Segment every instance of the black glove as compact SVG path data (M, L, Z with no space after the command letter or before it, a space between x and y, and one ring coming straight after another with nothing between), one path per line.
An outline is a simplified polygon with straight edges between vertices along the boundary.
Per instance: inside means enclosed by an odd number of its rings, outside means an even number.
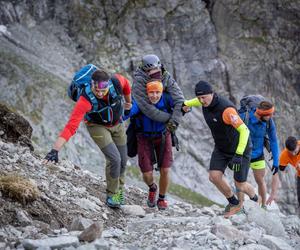
M278 167L273 165L271 170L274 176L277 172L278 174Z
M45 159L52 162L58 163L58 151L54 149L53 149L46 155Z
M124 111L124 115L127 116L129 115L131 110L130 109L128 110L125 109Z
M171 119L170 119L166 125L167 129L172 133L175 132L176 128L177 130L178 125L179 124L175 121Z
M242 166L242 162L243 156L238 154L235 154L231 160L228 164L229 168L233 170L234 172L238 172L240 171Z
M279 167L280 171L285 171L286 166L284 166L280 165Z
M182 108L187 107L183 102L181 109L182 115L183 116L187 113L191 112L192 108L188 109L190 110L186 112L187 111L183 111L185 110Z

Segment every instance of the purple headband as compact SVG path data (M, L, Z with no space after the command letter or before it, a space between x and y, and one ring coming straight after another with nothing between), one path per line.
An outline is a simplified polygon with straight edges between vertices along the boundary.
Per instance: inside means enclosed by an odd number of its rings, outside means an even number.
M108 81L101 81L99 82L94 82L94 84L97 88L102 89L106 89L108 87L109 83Z

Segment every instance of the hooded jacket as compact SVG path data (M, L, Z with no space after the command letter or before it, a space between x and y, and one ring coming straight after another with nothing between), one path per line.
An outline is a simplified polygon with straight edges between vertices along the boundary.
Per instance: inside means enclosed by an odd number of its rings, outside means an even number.
M140 108L137 104L135 100L133 99L132 107L129 114L125 116L123 116L123 120L127 120L129 117L133 117L136 116L141 113L141 117L136 119L137 125L138 128L139 126L144 133L144 136L156 136L166 131L166 127L165 123L161 122L155 121L144 114L142 113ZM173 111L173 107L174 107L173 101L169 95L170 94L164 93L163 94L157 104L150 104L156 107L158 109L165 112L170 113Z
M137 68L134 74L133 84L132 89L132 93L134 98L142 112L151 119L156 121L166 123L170 118L179 124L182 118L181 108L184 101L184 97L182 92L177 83L171 76L168 71L166 71L162 66L162 80L164 91L170 94L172 99L174 103L174 109L172 114L163 111L158 109L153 105L149 103L147 95L146 87L146 83L150 81L151 79L141 68Z
M255 159L258 158L263 155L264 141L264 136L267 134L270 141L270 146L273 158L273 165L277 167L279 166L279 148L275 124L273 120L274 119L270 119L270 126L268 130L267 126L267 122L263 122L257 119L254 114L255 110L249 112L249 120L247 125L250 131L250 134L253 146L252 151L251 159ZM241 113L243 114L239 114L244 121L246 113Z

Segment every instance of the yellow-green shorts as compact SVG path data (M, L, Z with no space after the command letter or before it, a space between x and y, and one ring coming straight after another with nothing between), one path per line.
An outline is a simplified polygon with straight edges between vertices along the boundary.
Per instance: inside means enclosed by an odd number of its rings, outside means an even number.
M258 169L264 169L266 166L265 160L257 160L259 161L251 162L250 165L251 169L257 170Z

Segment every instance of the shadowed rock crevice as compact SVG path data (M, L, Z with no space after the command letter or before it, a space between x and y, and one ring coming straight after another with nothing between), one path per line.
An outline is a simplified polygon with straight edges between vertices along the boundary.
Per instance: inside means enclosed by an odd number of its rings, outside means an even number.
M28 121L21 116L7 108L5 105L0 103L0 131L2 139L3 139L10 142L17 143L17 142L24 146L28 146L32 152L34 149L30 140L32 133L32 128Z

